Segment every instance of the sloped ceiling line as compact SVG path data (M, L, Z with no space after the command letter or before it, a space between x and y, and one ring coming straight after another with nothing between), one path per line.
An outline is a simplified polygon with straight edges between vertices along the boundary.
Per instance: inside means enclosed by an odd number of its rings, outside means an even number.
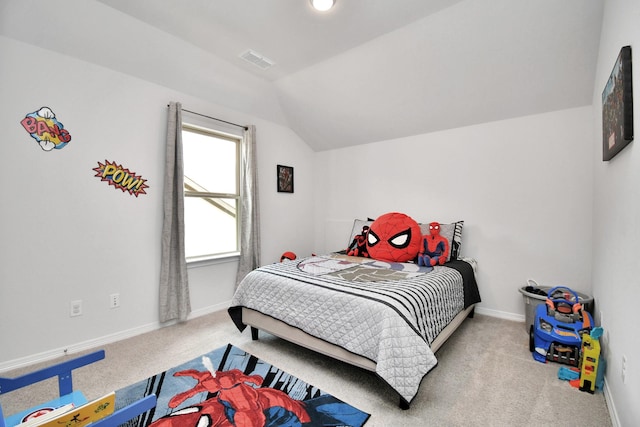
M192 0L181 2L170 0L68 0L64 2L7 0L0 2L0 35L50 49L290 127L316 151L327 150L587 105L591 105L604 0L401 0L340 0L329 14L314 14L308 1L272 0ZM275 66L263 71L238 57L250 48L275 61ZM178 57L173 63L166 60L168 50Z

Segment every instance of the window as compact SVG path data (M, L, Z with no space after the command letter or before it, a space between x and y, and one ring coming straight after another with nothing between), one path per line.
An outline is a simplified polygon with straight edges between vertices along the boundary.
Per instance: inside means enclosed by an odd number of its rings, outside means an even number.
M239 193L239 163L241 138L236 136L193 125L183 123L184 199L185 223L185 249L187 261L226 255L233 255L239 253L238 225Z

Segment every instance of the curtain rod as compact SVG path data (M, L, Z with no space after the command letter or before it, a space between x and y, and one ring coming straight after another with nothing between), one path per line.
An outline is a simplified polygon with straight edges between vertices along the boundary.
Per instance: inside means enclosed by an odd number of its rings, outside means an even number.
M241 125L227 121L213 117L199 113L185 109L183 107L182 111L183 111L203 117L221 122L238 127L245 129L243 130L248 130L248 126L242 125ZM169 105L166 106L169 107Z

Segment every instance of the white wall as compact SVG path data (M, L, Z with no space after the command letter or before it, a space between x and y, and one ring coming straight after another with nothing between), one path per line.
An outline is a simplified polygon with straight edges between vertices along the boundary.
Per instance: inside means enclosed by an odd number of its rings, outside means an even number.
M276 262L283 251L311 252L313 236L307 218L312 217L313 195L311 178L314 173L311 150L288 128L225 107L225 98L216 104L94 64L0 36L2 63L0 70L0 118L3 130L3 154L0 158L0 177L5 184L0 190L2 206L0 262L0 369L61 354L63 349L75 350L158 327L158 289L162 216L162 196L167 105L170 100L183 102L185 108L238 123L252 123L257 125L258 159L264 263ZM228 262L190 268L189 275L194 315L225 308L232 295L235 278L236 262ZM49 106L73 137L67 147L49 152L43 151L20 124L21 118L43 106ZM147 194L136 197L101 182L92 169L105 160L117 162L148 181ZM275 165L279 163L295 167L295 194L276 193ZM83 300L84 315L72 318L68 315L71 300ZM109 309L108 298L111 293L121 293L121 308Z
M640 155L637 138L640 128L638 98L640 75L640 26L640 3L635 0L606 0L605 6L598 64L593 98L595 129L591 156L593 160L595 173L594 202L593 288L598 308L602 313L602 324L605 329L604 350L608 363L606 381L608 391L615 403L613 408L619 417L617 421L620 426L637 425L640 418L640 345L637 329L638 300L640 302L640 280L637 269L638 245L640 241L640 227L637 222L640 215ZM621 47L632 45L633 80L636 103L634 117L635 140L609 162L602 162L602 122L601 95ZM626 383L622 381L622 356L627 356Z
M483 311L512 319L523 315L523 303L517 290L529 276L545 284L566 284L594 295L606 329L605 352L609 361L607 392L620 425L632 425L640 416L635 402L639 401L638 343L630 327L640 291L634 264L639 232L636 220L640 206L637 152L633 143L609 163L600 161L600 94L620 47L639 41L640 5L634 0L607 0L594 95L594 107L572 109L315 154L286 126L271 87L206 54L97 2L76 1L60 6L41 1L35 14L29 2L2 2L0 9L0 81L3 154L0 158L1 198L0 297L0 370L54 355L158 327L157 303L166 104L171 100L182 101L187 108L236 122L257 124L263 263L275 262L283 251L291 250L301 255L346 247L353 218L374 217L391 210L405 212L420 221L465 219L462 254L478 258ZM228 262L189 268L194 315L225 307L232 294L236 263ZM44 105L51 107L73 136L68 148L45 154L19 124L23 116ZM148 194L136 198L99 182L92 169L102 160L117 161L149 181ZM275 164L295 166L295 194L280 194L275 191ZM84 315L69 318L69 302L83 299ZM165 48L181 52L180 61L164 68ZM122 307L109 310L108 294L120 292ZM621 382L621 355L628 358L626 385ZM76 33L51 31L51 21ZM135 33L138 46L122 42ZM128 51L129 62L119 60L120 50ZM102 43L83 44L83 35ZM29 43L15 41L13 34Z
M517 289L525 284L527 278L534 278L541 284L553 285L562 284L590 294L591 249L592 167L592 107L584 107L435 133L319 153L317 159L318 225L316 241L322 251L346 247L353 218L376 217L386 212L395 211L406 213L419 222L464 220L462 254L479 260L478 281L483 301L480 307L484 312L508 318L520 318L524 312L522 296Z

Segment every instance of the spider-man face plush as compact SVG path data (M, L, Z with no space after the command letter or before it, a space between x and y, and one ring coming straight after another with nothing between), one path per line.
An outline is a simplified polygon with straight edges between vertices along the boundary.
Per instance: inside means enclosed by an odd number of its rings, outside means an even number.
M367 238L367 250L371 258L391 262L406 262L414 259L419 251L422 237L420 227L417 222L405 214L393 212L382 215L373 222L370 227Z

